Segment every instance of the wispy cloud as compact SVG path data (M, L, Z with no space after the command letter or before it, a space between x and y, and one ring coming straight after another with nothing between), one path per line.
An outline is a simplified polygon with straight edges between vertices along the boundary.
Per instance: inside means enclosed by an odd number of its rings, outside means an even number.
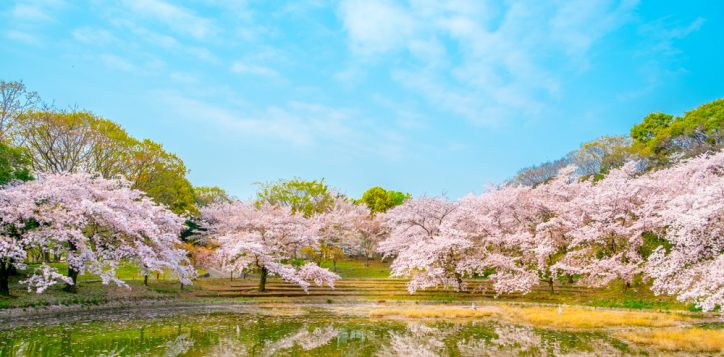
M562 74L585 70L588 65L587 56L589 49L605 36L631 20L637 1L589 0L554 3L531 1L514 1L500 7L491 6L484 2L460 0L444 3L422 1L348 0L340 4L339 11L348 39L348 46L355 57L358 66L385 61L391 64L390 76L411 91L434 103L440 108L473 122L489 125L503 124L518 118L534 118L547 109L547 103L556 100L561 91ZM355 69L349 69L338 74L338 78L346 78Z
M674 46L675 42L683 39L700 30L706 21L703 17L699 17L686 24L672 23L672 19L661 19L645 24L640 28L640 32L649 39L650 45L646 46L641 52L668 56L674 56L681 52Z
M14 6L9 11L9 17L16 21L27 22L43 22L54 21L53 12L56 12L65 6L65 0L21 0L15 2Z
M406 152L404 143L405 139L398 133L377 128L363 118L357 111L344 108L337 108L311 102L293 101L260 109L233 109L229 107L173 93L157 93L158 97L182 119L196 121L202 118L204 123L211 123L248 140L255 139L272 140L299 148L320 148L332 145L340 152L353 153L357 155L373 155L384 159L397 160Z
M11 15L14 19L28 21L26 20L35 21L51 21L52 17L48 14L46 12L41 6L21 3L16 5L11 11Z
M126 59L121 57L114 54L107 53L99 55L99 59L107 66L113 69L129 72L135 72L139 69L132 63Z
M240 61L237 61L232 64L231 69L232 72L240 74L247 74L265 77L275 78L279 77L279 73L275 70L271 68L265 66L249 64L244 63Z
M20 31L12 30L5 33L5 36L9 39L19 42L32 45L37 45L41 43L40 39L34 35L26 32Z
M131 11L144 17L150 18L159 22L179 33L186 34L198 39L204 38L216 33L218 30L211 20L195 14L189 9L160 0L125 0L124 2Z

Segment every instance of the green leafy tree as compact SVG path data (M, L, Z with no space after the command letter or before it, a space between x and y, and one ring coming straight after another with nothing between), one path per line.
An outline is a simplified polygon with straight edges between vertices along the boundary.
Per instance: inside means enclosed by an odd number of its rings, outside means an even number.
M172 211L176 213L189 213L194 214L198 213L195 203L195 198L193 187L186 177L188 171L183 161L174 154L165 151L161 145L150 140L146 139L132 147L131 166L132 170L127 177L133 182L133 187L145 192L156 202L164 204Z
M678 117L662 113L652 113L645 117L642 121L631 129L631 137L633 141L632 150L641 157L649 160L654 168L666 167L679 160L695 156L707 151L713 151L721 149L724 144L724 99L719 99L703 105Z
M335 195L323 179L319 180L306 180L298 178L292 179L258 184L260 189L257 193L257 203L260 204L265 202L274 205L290 207L293 214L300 213L306 217L325 212L333 208Z
M148 139L138 140L128 135L124 129L114 122L97 116L90 112L76 111L70 112L29 110L19 115L16 122L13 138L17 145L27 150L33 169L38 172L85 172L100 173L103 177L112 178L120 175L131 181L134 188L143 191L156 202L165 205L176 213L197 213L192 185L187 178L188 170L181 159L163 149L161 145Z
M231 196L227 192L220 188L215 186L201 186L197 187L194 187L195 202L198 207L205 207L214 204L227 203L232 201Z
M33 179L30 170L30 161L23 149L9 146L9 145L0 142L0 185L4 185L11 181L16 180L27 181Z
M384 212L391 208L399 205L403 203L412 196L408 193L403 193L398 191L386 190L378 185L367 190L357 202L365 204L369 209L372 214Z

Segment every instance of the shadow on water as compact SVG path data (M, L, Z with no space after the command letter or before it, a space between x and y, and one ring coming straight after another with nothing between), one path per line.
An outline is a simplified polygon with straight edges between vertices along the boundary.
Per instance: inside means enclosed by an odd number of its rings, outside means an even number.
M371 319L364 316L341 315L321 307L287 307L220 306L216 307L173 308L146 310L85 313L48 318L10 321L3 322L0 331L0 356L95 356L149 355L154 356L274 356L278 355L305 356L470 356L547 355L611 355L638 354L646 351L630 349L627 344L613 337L605 331L564 331L509 325L490 320L448 322L436 320Z

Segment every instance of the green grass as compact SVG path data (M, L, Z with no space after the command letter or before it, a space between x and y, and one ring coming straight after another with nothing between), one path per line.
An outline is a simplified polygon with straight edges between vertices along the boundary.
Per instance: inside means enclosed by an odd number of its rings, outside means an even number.
M369 266L365 266L364 260L360 259L344 259L337 262L336 269L336 273L340 275L343 279L346 278L388 278L390 273L389 264L375 259L369 261ZM331 270L333 269L333 265L331 261L324 261L320 266Z
M74 294L62 291L62 285L58 284L40 295L27 291L25 287L17 283L23 276L14 276L11 280L11 292L15 297L0 298L0 309L5 308L72 304L93 305L121 299L131 300L138 299L178 298L202 301L204 296L215 296L214 289L229 285L228 279L198 279L192 286L180 291L178 280L171 274L161 274L158 279L153 274L149 278L149 287L143 286L143 277L139 269L130 263L117 268L117 276L129 284L132 289L101 285L99 277L91 275L83 275L79 277L79 292ZM525 295L501 295L493 300L499 301L513 301L555 304L580 305L598 307L658 310L696 310L690 305L676 301L672 296L655 296L645 285L627 289L613 283L608 289L589 289L579 292L558 288L553 294L542 288ZM317 299L323 302L329 299L350 301L354 299L432 301L443 303L478 301L488 299L493 301L491 294L486 298L473 294L459 294L452 291L441 294L425 294L423 290L416 294L407 294L403 287L399 287L401 294L379 295L366 296L367 292L363 291L352 296L334 296L333 292ZM388 263L377 260L370 260L368 267L362 259L343 259L337 263L337 272L343 279L388 279L390 271ZM367 281L365 284L379 285L381 290L389 288L388 282ZM61 273L65 273L67 269L66 263L52 263ZM239 298L218 297L220 301L231 301ZM323 262L321 266L332 269L332 262ZM264 297L253 297L248 300L266 301ZM248 281L257 282L252 276ZM25 274L35 268L31 266ZM305 298L297 297L295 301Z
M56 284L41 294L37 294L33 291L28 291L26 286L18 283L37 268L40 264L29 264L27 268L18 275L11 276L11 297L0 297L0 309L15 308L40 307L54 305L97 305L119 300L128 301L150 299L159 299L185 297L190 297L193 292L200 290L199 286L186 287L181 291L179 282L173 274L169 273L149 276L149 286L143 286L143 276L140 269L131 263L117 267L116 272L117 277L127 283L130 288L116 286L115 284L103 285L99 277L91 274L86 274L78 276L78 293L70 293L63 290L64 283ZM63 262L49 264L63 274L67 274L67 264Z
M116 276L123 281L136 280L143 280L143 276L140 270L136 265L129 263L127 263L120 266L116 269ZM155 280L177 280L173 274L169 273L158 274L158 279L155 273L149 276L149 281ZM68 267L66 262L57 262L54 263L47 264L57 269L61 274L67 274ZM101 279L97 276L92 274L85 274L78 277L79 282L90 281L97 281ZM24 274L30 274L41 265L39 264L28 264L26 270L20 272ZM203 274L203 271L199 271L199 274Z

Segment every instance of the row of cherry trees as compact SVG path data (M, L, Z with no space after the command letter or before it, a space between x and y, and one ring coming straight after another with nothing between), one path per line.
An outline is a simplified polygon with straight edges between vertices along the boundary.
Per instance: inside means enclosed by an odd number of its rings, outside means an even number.
M46 174L33 181L13 183L0 189L0 294L9 294L8 277L11 269L25 269L28 253L38 253L64 257L68 264L68 272L65 276L52 267L44 263L23 282L39 293L59 282L65 282L69 290L75 290L78 274L90 273L99 276L104 284L113 283L123 286L127 284L116 276L115 270L121 263L132 262L141 268L144 273L171 271L177 275L183 284L190 284L195 272L178 237L183 227L184 220L166 208L153 202L140 191L131 188L129 182L121 179L105 179L96 175L82 174Z
M707 311L721 305L724 299L724 152L692 159L667 169L641 174L633 162L596 181L575 179L572 169L565 169L551 182L533 187L502 186L455 201L424 197L411 200L384 213L371 214L368 208L338 196L322 211L308 216L283 205L251 201L222 202L204 208L201 213L209 244L219 248L200 263L231 272L258 272L262 291L269 275L276 275L307 290L311 284L333 286L339 275L299 258L303 248L335 247L349 255L370 255L377 251L393 258L392 275L410 277L409 291L437 286L464 289L464 277L487 275L498 293L524 292L541 283L552 285L556 279L570 278L593 287L620 280L628 285L640 278L650 279L653 291L693 301ZM40 253L66 257L69 267L67 276L44 264L23 283L39 292L60 281L74 288L78 274L91 273L100 276L104 283L126 284L116 277L115 270L123 262L134 262L146 274L171 270L186 284L196 274L177 236L183 228L183 219L149 200L141 191L131 189L127 181L84 174L46 174L33 181L9 185L0 190L0 293L7 294L9 269L24 269L28 254Z
M385 228L380 219L372 216L366 207L357 205L342 197L337 197L327 210L318 214L306 216L300 212L293 212L290 207L250 201L236 201L214 205L202 209L202 216L207 227L210 244L218 247L215 253L204 263L221 269L227 273L256 272L260 275L259 290L264 292L267 276L275 275L286 281L297 284L306 291L311 284L333 286L340 276L311 262L297 259L305 248L320 251L324 246L332 247L349 255L362 255L367 256L373 253L377 242L384 236Z
M600 180L576 180L571 169L564 169L551 182L533 187L502 186L480 195L471 195L454 202L443 198L417 198L387 212L384 218L391 231L388 237L379 244L379 251L393 258L392 275L410 277L409 292L436 286L464 289L463 277L487 275L498 293L529 292L533 286L542 283L552 284L558 278L571 278L590 286L603 286L617 279L628 285L638 278L650 279L654 292L675 295L681 300L693 301L706 311L724 304L724 152L694 158L667 169L641 174L633 161Z

